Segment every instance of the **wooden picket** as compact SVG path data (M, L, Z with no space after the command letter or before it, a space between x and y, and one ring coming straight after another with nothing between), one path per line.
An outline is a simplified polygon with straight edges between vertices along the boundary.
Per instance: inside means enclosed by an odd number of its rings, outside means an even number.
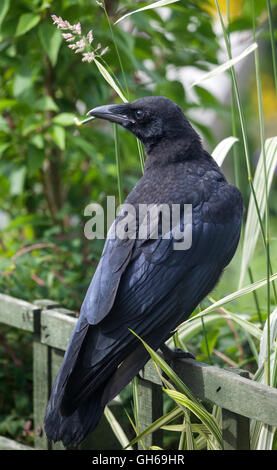
M257 420L277 428L277 390L250 380L247 376L247 372L239 369L225 370L190 359L177 359L174 364L174 369L195 396L201 400L219 406L222 410L222 427L224 450L250 449L249 434L250 420ZM35 449L63 449L62 443L53 444L48 442L43 429L43 419L51 388L59 368L72 331L76 322L76 317L75 313L59 306L54 302L46 299L32 303L26 302L0 293L0 322L33 333L34 341L33 351L34 409ZM150 360L138 376L139 426L139 430L142 430L162 414L163 396L160 379ZM98 427L80 448L103 450L121 448L109 426L104 416ZM14 441L0 436L0 449L29 449ZM162 447L162 431L160 430L147 437L145 442L148 449L152 445L158 445ZM111 404L119 420L122 413L120 401L116 399Z

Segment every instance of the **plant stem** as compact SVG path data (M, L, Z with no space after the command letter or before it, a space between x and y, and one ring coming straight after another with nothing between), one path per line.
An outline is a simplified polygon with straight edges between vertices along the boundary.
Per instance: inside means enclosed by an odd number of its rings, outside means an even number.
M276 60L275 47L274 34L274 30L273 21L271 4L270 0L267 0L267 5L269 21L270 36L272 52L272 60L273 66L274 80L276 93L277 95L277 69Z
M118 59L124 82L125 87L128 99L129 102L129 91L125 73L119 52L118 47L116 42L114 33L112 25L110 21L110 19L106 9L105 2L103 2L103 7L105 14L109 27L116 52Z
M259 306L258 299L256 291L253 291L254 302L255 302L256 307L260 323L261 327L263 327L263 323L261 315L261 311ZM253 285L254 282L254 279L252 273L252 271L250 267L248 267L248 272L250 281Z
M261 85L260 74L260 68L258 48L254 51L255 63L256 82L257 90L258 104L259 118L260 136L263 165L264 176L265 182L265 236L266 258L266 266L267 288L267 358L268 364L267 371L267 384L270 385L270 315L270 257L269 234L269 218L268 195L268 185L267 170L265 148L264 120ZM254 41L256 41L255 7L254 5L254 1L252 0L252 11L253 31ZM269 6L271 1L268 1Z
M231 72L230 71L231 87L231 107L232 129L232 134L234 137L238 137L235 108L235 101L234 84L233 84ZM234 159L234 171L235 183L238 188L241 189L240 175L239 168L239 157L237 145L235 145L232 150ZM227 0L227 15L228 27L230 23L230 2L231 1ZM230 51L231 49L230 34L228 34L228 39L230 46Z
M203 317L201 317L201 320L202 326L205 342L206 347L207 351L208 358L211 365L212 365L212 361L209 349L209 347L208 343L206 330Z
M115 152L116 159L117 177L118 191L119 197L119 201L121 205L123 202L122 180L121 175L121 169L119 153L119 148L118 133L118 129L117 124L113 123L114 132Z

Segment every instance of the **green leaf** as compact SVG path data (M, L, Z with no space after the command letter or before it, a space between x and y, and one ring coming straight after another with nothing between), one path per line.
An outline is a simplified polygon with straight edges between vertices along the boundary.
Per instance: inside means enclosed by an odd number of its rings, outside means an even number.
M41 168L43 162L46 156L44 151L32 145L29 145L28 150L28 175L31 176L35 174L39 168Z
M109 408L110 407L106 406L104 412L104 414L114 433L123 448L129 445L129 441L124 431L116 418ZM131 446L130 448L129 446L128 450L132 450Z
M18 195L22 194L23 189L27 170L26 166L21 166L13 170L10 177L10 194L14 196L14 195Z
M176 2L180 0L160 0L138 9L132 12L130 12L126 14L116 21L115 24L116 24L128 17L136 13L147 10L162 7L164 7L168 5Z
M25 67L23 67L16 75L14 79L13 86L13 93L16 98L25 99L23 98L28 98L31 92L32 84L32 75L30 70Z
M47 23L42 23L39 27L38 33L41 44L45 52L48 56L51 63L53 67L56 65L58 57L59 50L62 42L62 36L59 30L51 25Z
M224 72L239 62L258 47L257 43L254 43L246 49L238 56L227 61L223 64L217 67L210 72L206 73L202 77L191 84L190 87L191 88L200 83Z
M239 139L231 136L231 137L226 138L219 143L216 147L212 153L212 156L215 160L220 167L223 163L229 151L234 144L234 143L239 141Z
M179 403L187 408L195 414L202 422L206 426L207 430L214 436L218 444L219 448L223 449L222 448L222 438L221 431L213 415L212 415L203 408L196 403L192 401L187 397L183 394L175 390L163 389L175 402Z
M1 26L9 9L10 4L10 0L1 0L0 17L0 28L1 30Z
M32 143L36 148L41 149L44 147L44 142L43 135L41 134L34 134L30 139L30 143Z
M9 133L10 129L8 125L7 120L1 116L0 117L0 131L7 133Z
M22 15L21 14L17 27L16 32L16 36L19 36L24 34L36 26L40 20L40 15L39 15L32 13L26 13Z
M94 59L94 61L98 69L103 77L114 90L120 97L121 98L123 102L127 102L127 100L119 88L116 84L114 80L108 71L98 60Z
M0 146L0 158L4 152L8 147L9 149L10 143L1 143Z
M264 363L267 358L268 340L268 319L267 319L264 326L262 335L260 343L259 362L259 367L261 367ZM270 349L272 349L277 337L277 306L272 313L270 315L270 333L269 337L270 341ZM271 371L272 373L272 369L271 367Z
M201 341L201 349L205 355L208 355L209 352L212 353L220 333L220 332L218 329L214 328L215 329L210 329L206 334L206 339L203 337ZM206 341L207 340L209 351L207 349Z
M48 95L44 96L37 101L35 102L34 107L36 110L41 111L58 111L59 108L58 107L52 98Z
M12 99L5 99L5 98L0 100L0 110L10 108L16 106L18 102L16 100Z
M75 123L74 118L75 120L75 115L71 113L60 113L53 118L52 122L53 122L62 126L69 126L74 124Z
M226 296L215 302L211 305L198 314L179 325L178 329L180 328L188 322L205 315L208 313L212 312L225 304L235 300L240 297L256 290L266 285L267 283L267 278L257 281ZM274 281L277 277L277 272L270 277L270 282ZM231 315L230 311L227 313Z
M64 150L65 148L65 131L63 127L57 125L53 125L50 130L50 134L53 140L61 150Z
M254 252L260 231L260 225L254 200L253 194L251 193L247 214L244 236L242 253L241 270L240 274L239 287L241 287ZM261 151L253 182L253 185L260 214L261 219L263 219L266 203L265 178L263 166L263 155ZM277 163L277 137L266 139L265 144L265 155L267 178L267 191L269 193L273 179L274 173Z
M140 440L141 440L154 432L181 415L182 411L179 407L175 407L174 409L167 413L162 416L148 426L131 441L128 445L128 447L132 446Z

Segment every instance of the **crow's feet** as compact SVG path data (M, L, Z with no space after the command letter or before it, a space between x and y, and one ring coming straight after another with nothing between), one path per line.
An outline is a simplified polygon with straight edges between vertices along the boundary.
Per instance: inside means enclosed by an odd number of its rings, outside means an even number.
M188 352L185 351L179 348L175 349L170 349L172 348L168 347L165 343L160 346L160 350L161 350L163 354L165 359L170 362L180 358L185 359L195 359L195 357L192 353Z

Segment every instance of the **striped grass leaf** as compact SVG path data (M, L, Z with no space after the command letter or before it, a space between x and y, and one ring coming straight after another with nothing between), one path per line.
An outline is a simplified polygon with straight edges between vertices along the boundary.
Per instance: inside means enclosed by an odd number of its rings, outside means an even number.
M232 58L227 61L206 74L205 74L190 85L190 88L218 75L226 71L238 63L248 55L254 51L258 46L256 42L255 42L244 50L241 54L234 58Z
M272 450L273 441L275 430L276 428L270 425L262 423L259 434L259 437L256 450Z
M183 343L187 342L201 332L203 329L201 318L191 317L191 318L182 324L182 329L181 324L178 330L179 336L179 342L181 342L181 349L185 349ZM206 327L213 324L215 321L218 326L220 321L222 325L226 323L225 322L224 317L219 313L210 313L205 319L205 325ZM174 347L173 338L171 338L168 342L169 347Z
M222 140L216 147L212 152L212 156L220 168L223 163L229 151L235 143L239 141L239 139L235 137L231 136Z
M178 450L198 450L197 447L195 439L193 434L192 425L190 418L190 413L185 407L184 409L184 417L183 421L184 427L183 431L181 433L179 441Z
M254 199L252 192L251 194L247 214L247 218L245 228L242 252L241 270L240 273L239 287L241 287L253 255L260 231L260 225ZM265 174L263 170L263 157L261 153L255 173L253 184L259 209L261 219L264 217L266 201L265 194ZM269 193L272 182L274 173L277 163L277 137L266 139L265 146L266 172L267 174L267 189Z
M228 318L241 327L244 331L244 332L249 334L260 341L262 334L262 332L259 327L244 318L240 315L227 311L223 314L213 315L213 319L212 321L217 323L219 319L224 319ZM200 322L202 317L211 313L204 310L194 317L187 320L181 325L177 328L180 328L180 336L183 341L187 341L189 336L189 338L195 335L200 331ZM195 328L190 328L196 321L197 323ZM207 322L208 318L204 321ZM188 329L188 334L187 331L187 327Z
M200 423L193 423L192 425L191 423L191 428L194 433L203 433L207 439L208 435L209 437L209 433L207 433L207 429L205 425ZM165 425L160 428L162 429L171 432L182 432L185 428L185 423L181 424Z
M193 395L188 388L168 364L141 338L131 330L130 331L138 337L145 347L150 355L153 362L157 369L157 366L161 368L171 382L171 383L160 374L161 379L168 388L164 389L168 392L176 392L173 387L175 386L181 391L181 395L186 399L187 403L190 403L191 406L183 405L199 417L200 416L204 417L205 420L202 422L207 426L207 430L216 440L217 446L221 447L221 442L220 431L215 419L212 415L210 415L200 403ZM197 448L193 438L191 428L188 435L190 440L189 445L194 448ZM187 410L182 410L183 415ZM182 403L178 402L177 403L182 406ZM185 423L189 426L189 422ZM133 445L133 441L130 443Z
M259 361L259 365L260 367L264 363L267 358L268 339L267 332L267 325L268 319L267 319L264 326L262 334L260 344ZM271 351L276 340L277 334L277 307L276 307L270 316L270 349ZM271 382L273 386L277 385L275 384Z
M149 346L147 344L144 340L137 335L134 331L130 330L143 344L146 349L150 355L152 360L154 363L154 365L158 365L165 373L167 376L173 383L176 387L182 391L185 395L189 397L189 399L195 402L197 402L197 401L191 392L188 388L173 370L162 358L162 357Z
M271 450L272 448L275 428L269 425L259 422L253 421L251 424L251 432L250 436L251 444L251 449L256 450ZM277 306L270 316L270 350L274 349L270 356L270 363L271 381L270 379L271 386L276 387L277 381L276 369L277 361L277 349L276 345L277 331ZM268 351L268 336L267 319L264 326L260 344L259 360L258 361L259 367L255 375L254 380L265 384L267 380L267 374L265 369Z
M181 404L187 408L200 419L201 422L205 425L207 429L212 435L216 440L217 444L216 448L222 449L222 434L217 422L213 415L212 415L201 406L189 399L187 396L180 392L174 390L164 389L165 392L177 403Z
M128 13L124 15L115 22L115 24L117 24L126 18L136 13L144 11L151 9L159 8L160 7L164 7L176 2L180 0L160 0L153 3L152 3Z
M176 418L182 415L183 413L182 409L178 406L172 410L159 418L152 423L143 430L142 432L138 433L136 437L130 442L128 444L125 448L126 449L131 446L132 446L139 441L140 441L149 435L156 431Z
M105 67L96 59L94 59L94 61L99 71L103 77L107 82L113 89L118 95L122 100L122 101L126 103L127 101L126 97L123 94L115 82L111 75Z
M210 306L203 310L198 314L191 318L190 318L178 326L178 330L186 324L186 323L194 320L208 314L208 313L212 312L220 307L241 297L242 296L254 291L262 287L267 284L267 279L262 279L251 284L234 292L211 304ZM274 273L270 278L270 282L274 281L277 277L277 273ZM230 312L229 311L229 315L233 318L241 317ZM255 331L261 331L256 326L247 321L246 326L248 323L254 327L255 327ZM236 320L239 321L239 319Z
M275 36L274 38L275 33L274 29L274 21L272 13L271 3L270 0L267 0L267 5L269 22L270 38L271 42L272 56L272 61L274 77L275 88L276 94L277 92L277 70L276 55Z
M128 445L129 441L124 431L112 412L108 406L106 406L104 412L104 414L115 435L122 446L124 448ZM130 446L128 450L133 450Z

